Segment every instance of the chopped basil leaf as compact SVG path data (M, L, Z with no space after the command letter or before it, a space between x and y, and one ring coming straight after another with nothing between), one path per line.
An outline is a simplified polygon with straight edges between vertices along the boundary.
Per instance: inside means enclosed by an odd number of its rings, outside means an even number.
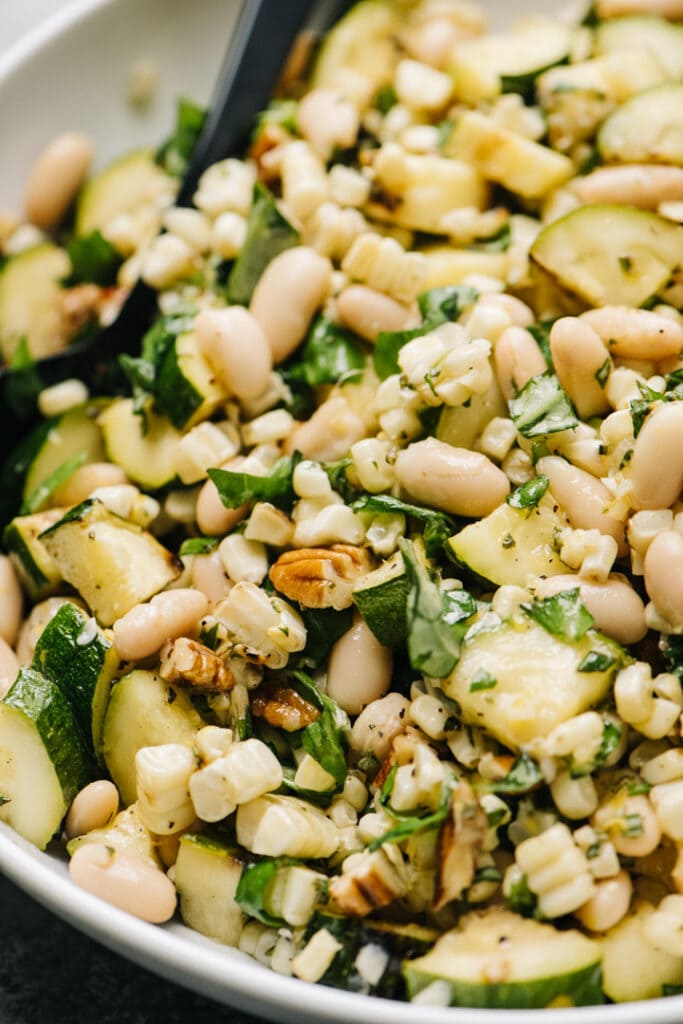
M509 221L508 220L498 232L488 238L478 239L473 247L476 251L495 252L504 252L510 247L512 234Z
M290 509L294 500L292 481L294 470L302 458L301 453L295 452L291 457L285 456L279 459L268 473L263 476L214 468L208 470L208 475L215 485L222 503L227 508L237 508L244 504L259 501L269 502L280 508Z
M519 432L527 439L574 428L578 422L570 401L555 374L548 372L532 377L515 398L510 400L509 405L510 416Z
M2 794L0 794L0 806L2 806L6 804L11 802L11 798L8 797Z
M323 316L319 316L313 324L300 354L300 359L291 372L296 378L297 374L311 387L356 379L360 376L365 365L365 356L360 345L349 332Z
M373 353L373 362L376 373L383 380L399 372L398 355L402 347L411 340L425 335L429 329L421 326L414 329L394 332L383 331L378 334Z
M107 286L115 284L117 272L124 259L115 247L105 239L99 230L94 230L90 235L73 237L67 244L67 253L71 262L71 271L63 283L67 287L86 282Z
M531 917L535 916L537 905L537 896L529 889L527 875L523 874L511 884L505 898L506 904L510 909L524 917Z
M13 372L6 377L3 392L3 397L12 413L20 419L24 419L34 411L37 397L43 388L43 384L35 366L35 361L29 349L27 338L22 336L8 361L9 369Z
M472 884L476 884L480 882L500 882L502 879L502 874L494 865L488 865L481 868L477 869Z
M374 106L383 117L395 106L398 101L397 95L393 86L389 83L382 86L378 91L374 100Z
M86 462L87 456L86 452L80 452L63 462L38 485L26 498L20 510L20 515L28 515L40 510L53 493L72 476L75 471Z
M216 537L196 537L189 538L182 542L179 551L179 556L202 555L214 550L219 544L220 538Z
M549 483L549 478L543 475L539 475L517 488L507 496L506 501L511 507L519 509L526 509L535 507L539 502L548 489Z
M455 775L449 776L442 784L440 802L436 810L419 815L409 812L398 812L390 805L390 796L397 767L393 767L381 791L380 803L387 813L397 821L397 825L381 836L376 838L370 843L368 849L373 851L379 848L385 843L399 843L409 837L425 831L438 828L448 816L452 791L457 781Z
M607 671L613 665L615 660L613 657L597 651L590 651L582 660L578 666L576 671L584 673L601 672Z
M619 747L623 734L622 727L614 721L605 721L603 727L603 733L601 744L592 761L581 764L576 762L572 756L569 760L569 772L572 778L579 778L590 774L598 767L603 764L610 754Z
M612 367L612 360L608 355L602 364L595 373L594 377L600 386L604 388L609 377Z
M292 858L282 857L277 858L262 858L258 863L244 864L235 895L235 900L246 914L266 925L278 928L286 926L286 922L282 919L271 914L266 908L265 903L269 887L274 883L278 870L283 867L300 863Z
M520 606L526 613L550 633L568 641L579 641L594 623L593 617L581 601L580 591L577 587L570 590L563 591L550 597Z
M303 697L320 709L320 715L314 722L304 728L300 733L301 745L305 751L319 763L334 779L338 790L342 787L347 775L346 746L346 738L351 729L348 717L335 701L319 691L310 677L301 671L290 673L293 684Z
M544 781L544 777L537 763L526 753L522 752L517 758L507 775L502 780L493 780L484 784L483 788L490 792L508 794L516 794L528 792L536 787Z
M274 99L269 104L267 108L258 115L257 125L252 138L252 142L257 141L265 129L271 126L278 126L293 136L297 134L297 123L298 101L291 99Z
M169 139L162 144L155 154L155 161L169 174L175 177L182 177L191 158L195 146L204 124L206 112L191 101L182 97L177 100L176 113L176 121L173 133Z
M643 780L628 786L628 796L644 795L648 794L653 786L644 780Z
M644 826L642 818L638 813L625 814L624 821L625 827L621 829L622 835L628 838L636 838L644 834Z
M352 506L355 511L369 511L384 514L401 514L412 517L424 524L423 534L426 552L429 557L435 557L440 554L445 544L458 528L456 521L446 514L405 502L390 495L382 494L366 494L358 498Z
M262 183L256 182L252 204L248 219L246 238L230 274L227 287L227 295L230 302L243 305L248 305L257 282L266 267L277 255L299 243L299 233L280 212L274 197Z
M630 401L629 406L631 416L634 438L637 437L644 423L646 417L650 410L650 403L642 399L635 399Z
M358 489L353 486L349 480L347 474L347 470L352 464L352 458L345 458L335 462L324 464L323 467L328 477L332 489L338 493L346 503L351 503L356 499L359 493Z
M301 655L302 661L307 664L317 666L325 660L331 648L338 639L351 628L353 620L353 609L349 608L339 611L332 609L316 609L300 608L300 613L306 628L306 645Z
M476 673L471 682L469 688L469 692L477 692L492 689L497 686L497 681L489 672L484 669L481 669Z
M541 351L547 366L549 370L554 371L554 368L550 346L550 333L555 320L544 320L525 328L533 337Z

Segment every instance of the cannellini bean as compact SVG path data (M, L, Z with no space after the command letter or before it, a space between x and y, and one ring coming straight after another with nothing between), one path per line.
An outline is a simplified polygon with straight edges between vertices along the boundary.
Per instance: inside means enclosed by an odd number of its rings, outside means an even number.
M532 377L544 373L547 368L542 354L533 337L523 327L512 325L504 330L496 342L494 350L494 363L497 380L506 402L514 397Z
M611 354L623 359L656 361L679 354L683 349L683 327L680 323L652 311L621 306L603 306L602 308L586 311L580 315L580 319L591 326L603 340Z
M665 530L655 536L649 546L644 558L644 580L646 589L659 614L668 622L675 626L683 625L683 538L677 531Z
M593 932L604 932L616 925L625 915L629 908L633 888L630 876L623 868L616 876L597 882L594 893L588 901L575 911L575 915L584 926Z
M297 111L297 127L319 157L327 161L335 148L348 148L354 144L359 130L359 114L353 103L341 94L331 89L319 88L307 92L299 103Z
M74 883L108 903L141 919L153 923L162 923L172 917L176 907L176 891L170 879L160 870L148 862L99 842L90 842L82 845L75 852L69 864L69 873Z
M595 620L596 628L623 644L633 644L643 639L647 632L644 605L640 597L624 576L612 573L604 583L590 581L570 574L561 574L540 580L535 587L536 597L545 598L563 591L579 588L582 601Z
M270 345L274 364L287 359L303 340L314 313L322 304L329 290L333 266L328 259L320 255L311 248L301 246L286 250L270 262L258 281L251 300L250 311L263 329Z
M451 513L470 517L487 515L505 500L510 487L508 478L496 465L483 454L452 446L434 438L430 438L412 444L398 454L395 466L397 481L411 498L419 502Z
M390 686L392 674L393 659L391 650L380 643L360 615L356 615L352 626L332 647L329 658L327 674L327 692L348 714L357 715L370 703L384 696Z
M379 333L385 331L402 331L417 326L419 319L415 311L387 295L363 285L351 285L343 290L336 299L337 318L341 324L348 327L369 342L375 342Z
M223 505L216 487L209 478L202 486L197 497L196 510L196 516L197 524L202 533L209 536L221 536L232 530L244 517L249 509L247 504L234 509L228 508ZM224 464L221 468L232 470L238 469L244 463L244 458L240 456Z
M600 806L591 819L591 825L597 831L606 831L610 839L618 853L628 857L642 857L652 852L660 842L662 834L661 829L647 796L637 795L618 801L610 801ZM630 821L638 824L637 835L630 836L625 834Z
M365 423L343 396L336 396L321 404L311 418L296 428L285 442L284 449L290 453L295 450L299 450L305 458L317 461L334 461L345 456L353 444L365 437L367 433Z
M380 761L386 756L393 740L399 733L403 732L409 723L408 713L410 706L410 701L400 693L392 692L372 702L360 713L351 730L350 743L352 749L358 752L370 752Z
M675 503L683 488L683 403L676 402L655 407L647 417L635 441L630 467L630 474L632 485L632 503L636 509L666 509Z
M621 203L655 211L662 202L683 200L683 168L679 167L654 165L625 165L597 168L585 177L577 178L570 186L584 203Z
M19 661L16 654L9 645L6 640L0 637L0 700L2 700L14 681L18 672L19 666Z
M562 386L573 402L580 417L585 419L611 411L604 387L605 379L601 385L598 378L607 365L607 374L611 369L612 363L606 347L599 336L590 325L576 317L563 317L554 322L550 334L550 348L556 373Z
M614 537L619 547L619 555L625 555L627 548L624 536L624 523L605 511L613 497L601 481L588 472L573 465L559 456L548 456L539 460L536 466L538 473L548 477L550 484L550 490L565 511L572 525L578 529L597 529L602 533Z
M66 214L88 173L93 157L93 146L83 134L67 132L56 136L39 155L30 173L24 195L24 204L28 219L38 227L47 230L56 227Z
M54 507L75 505L85 500L92 495L93 491L101 487L117 486L129 483L128 478L123 470L112 463L98 462L81 466L72 473L65 482L52 493L49 504Z
M479 299L474 308L485 306L506 313L514 325L521 327L531 326L535 320L534 314L530 307L517 297L504 293L488 292Z
M192 563L192 586L203 593L211 605L216 604L228 594L231 588L231 584L225 572L219 551L215 550L208 554L195 556Z
M116 816L119 805L119 794L115 785L107 780L97 780L84 787L76 796L71 804L65 820L65 833L69 839L86 834L98 828L104 828L110 824Z
M264 332L256 318L241 306L233 306L219 309L207 309L200 312L195 319L195 329L201 350L221 382L230 393L241 399L256 398L267 389L272 368L272 357L270 347Z
M208 608L208 601L204 594L189 588L179 588L156 595L150 602L138 604L113 624L113 643L122 660L138 660L149 656L158 651L165 641L193 633Z
M15 644L21 623L23 604L23 593L11 561L7 556L0 555L0 638L4 639L10 646Z

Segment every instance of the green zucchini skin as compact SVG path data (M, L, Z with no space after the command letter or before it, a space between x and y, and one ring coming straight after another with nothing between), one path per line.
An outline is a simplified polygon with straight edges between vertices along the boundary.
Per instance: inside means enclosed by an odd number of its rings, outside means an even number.
M6 527L3 534L3 544L30 599L36 603L64 590L63 582L58 568L40 539L40 534L55 522L59 516L58 512L41 512L26 516L16 516Z

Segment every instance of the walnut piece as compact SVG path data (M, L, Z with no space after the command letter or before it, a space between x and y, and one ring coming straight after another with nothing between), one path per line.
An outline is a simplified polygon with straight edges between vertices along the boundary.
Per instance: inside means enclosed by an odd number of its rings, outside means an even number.
M304 607L317 609L328 608L342 610L351 606L353 582L370 571L372 567L371 556L367 550L353 545L336 544L326 548L303 548L286 552L279 557L270 570L270 578L275 587L288 598L296 601Z
M235 684L235 678L222 659L207 647L192 639L182 637L168 642L161 648L159 675L166 681L173 684L189 685L195 688L215 692L226 692L231 690Z
M291 686L277 685L263 686L253 695L250 706L252 715L263 718L268 724L276 728L281 728L288 732L298 731L316 721L320 714L319 709L305 699Z
M465 782L460 782L453 788L448 814L440 829L437 846L437 868L433 910L438 911L450 901L461 896L463 891L473 883L477 859L487 832L487 818L471 786Z

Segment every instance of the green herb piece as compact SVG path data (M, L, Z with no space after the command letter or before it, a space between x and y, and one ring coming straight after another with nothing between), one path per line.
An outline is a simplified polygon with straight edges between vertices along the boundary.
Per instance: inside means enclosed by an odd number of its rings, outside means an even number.
M160 317L145 334L142 340L140 357L133 357L126 354L119 356L119 363L132 388L135 410L141 413L151 397L158 401L157 388L158 382L163 372L163 366L174 346L178 336L192 328L193 316L190 312ZM169 411L173 414L173 397L168 395L167 402L161 401L159 410L163 413Z
M383 117L395 106L398 101L397 94L392 84L388 83L379 88L374 100L374 106Z
M482 669L477 672L473 678L469 688L469 692L477 692L492 689L497 686L497 681L489 672L484 669Z
M11 802L11 798L8 797L2 794L0 794L0 806L2 806L6 804Z
M231 271L227 287L228 300L232 303L248 305L257 282L266 267L277 255L299 243L299 233L280 212L274 197L262 183L256 182L252 204L248 219L246 238Z
M644 834L644 827L642 817L636 813L632 813L625 815L624 820L625 827L621 829L622 835L628 838L636 838Z
M377 337L373 353L373 362L375 370L379 378L383 380L399 372L398 356L402 347L413 339L424 336L431 329L421 326L414 329L394 332L380 332Z
M334 779L338 790L342 787L347 775L346 746L346 738L351 729L348 717L336 702L318 690L310 677L301 671L290 673L293 684L300 694L320 710L320 716L300 732L301 747L323 767Z
M455 775L451 775L442 783L440 801L437 809L420 815L408 812L398 812L390 805L390 797L396 770L395 765L383 786L380 798L380 803L387 813L398 822L396 826L370 843L368 848L371 852L379 848L386 843L399 843L412 836L426 831L438 828L447 818L449 811L452 791L457 781Z
M631 400L629 406L633 427L634 438L637 437L650 410L652 403L659 401L668 401L669 397L665 393L657 392L638 381L641 398Z
M628 785L628 796L647 795L653 786L644 780Z
M556 375L548 371L532 378L522 389L516 398L510 400L509 405L510 416L519 432L526 438L533 438L577 427L578 422L570 401L560 384Z
M351 503L358 497L359 491L351 483L348 478L347 473L348 468L352 465L353 460L349 457L330 463L326 463L323 467L333 490L339 494L346 503Z
M534 917L537 909L537 897L529 888L526 874L521 874L511 885L505 897L505 903L510 909L524 917Z
M359 344L349 332L323 316L319 316L315 321L302 348L297 366L291 371L295 376L299 373L303 380L311 387L356 379L360 376L365 366L365 355Z
M291 457L285 456L279 459L266 475L262 476L236 471L213 468L208 470L208 475L215 485L222 503L227 508L237 508L245 504L260 501L270 502L280 508L290 509L295 498L292 487L292 481L295 468L302 459L301 453L295 452Z
M4 398L13 414L19 418L24 419L34 412L38 394L43 388L43 384L35 366L35 361L29 350L27 338L22 336L8 362L9 369L13 371L6 379L4 390Z
M508 220L494 235L487 238L477 240L475 245L471 247L476 251L493 252L504 252L510 247L512 236L511 227Z
M300 612L306 628L306 645L301 655L302 660L307 664L314 666L320 665L326 658L335 642L351 628L353 620L353 609L349 608L339 611L332 609L316 609L300 608Z
M476 884L482 882L500 882L502 879L502 874L494 865L488 865L481 868L477 869L472 884Z
M662 996L665 997L676 995L683 993L683 985L679 984L665 983L662 987Z
M169 175L180 178L184 174L205 121L206 111L189 100L184 98L179 98L176 107L176 121L172 136L156 151L155 160Z
M453 610L449 596L443 595L417 558L413 544L403 538L399 543L404 560L409 587L406 612L408 631L407 643L410 662L412 668L434 678L444 678L449 675L459 658L462 638L466 629L461 620L454 624L448 622L445 617L448 612Z
M549 478L543 475L539 475L517 488L507 496L506 501L511 507L519 509L528 509L537 506L539 502L548 489L549 483Z
M608 355L595 373L594 377L600 387L604 388L606 384L612 369L612 360Z
M40 510L53 493L69 479L77 469L85 463L87 456L86 452L81 452L66 460L47 476L45 480L34 489L25 500L20 510L20 515L28 515Z
M593 617L581 601L580 591L577 587L528 604L522 604L522 608L531 618L542 626L550 633L568 641L579 641L594 624Z
M252 137L252 142L257 141L266 128L273 126L280 127L291 135L297 135L297 123L298 101L291 99L274 99L269 104L267 108L258 115L256 128Z
M543 782L543 773L534 760L528 754L523 752L519 756L504 779L496 779L485 784L484 788L490 793L527 793Z
M115 284L117 272L124 259L115 247L105 239L99 230L94 230L90 235L72 238L66 247L71 264L71 271L63 283L68 287L87 282L94 283L101 286L109 286Z
M247 915L270 927L285 927L286 923L283 919L272 915L266 908L265 903L267 899L269 889L275 880L277 873L280 868L301 863L295 859L284 857L264 858L255 863L243 865L242 871L235 894L235 900Z
M424 539L426 552L429 557L435 557L441 553L444 546L450 537L456 532L458 525L454 519L446 514L411 504L389 495L383 494L372 495L366 494L358 498L353 504L354 511L368 511L383 514L402 514L413 518L424 524Z
M221 539L217 537L193 537L183 541L179 550L179 556L203 555L215 550Z
M552 327L555 321L551 319L549 320L543 320L526 328L533 337L542 353L547 366L550 371L554 371L554 368L550 346L550 335Z
M620 725L612 721L605 721L603 725L603 733L600 746L592 761L581 764L576 762L573 757L569 758L568 764L570 776L574 779L589 775L604 763L610 754L620 746L623 733Z
M582 660L577 667L577 671L582 673L605 672L614 664L615 660L613 657L597 651L590 651Z

